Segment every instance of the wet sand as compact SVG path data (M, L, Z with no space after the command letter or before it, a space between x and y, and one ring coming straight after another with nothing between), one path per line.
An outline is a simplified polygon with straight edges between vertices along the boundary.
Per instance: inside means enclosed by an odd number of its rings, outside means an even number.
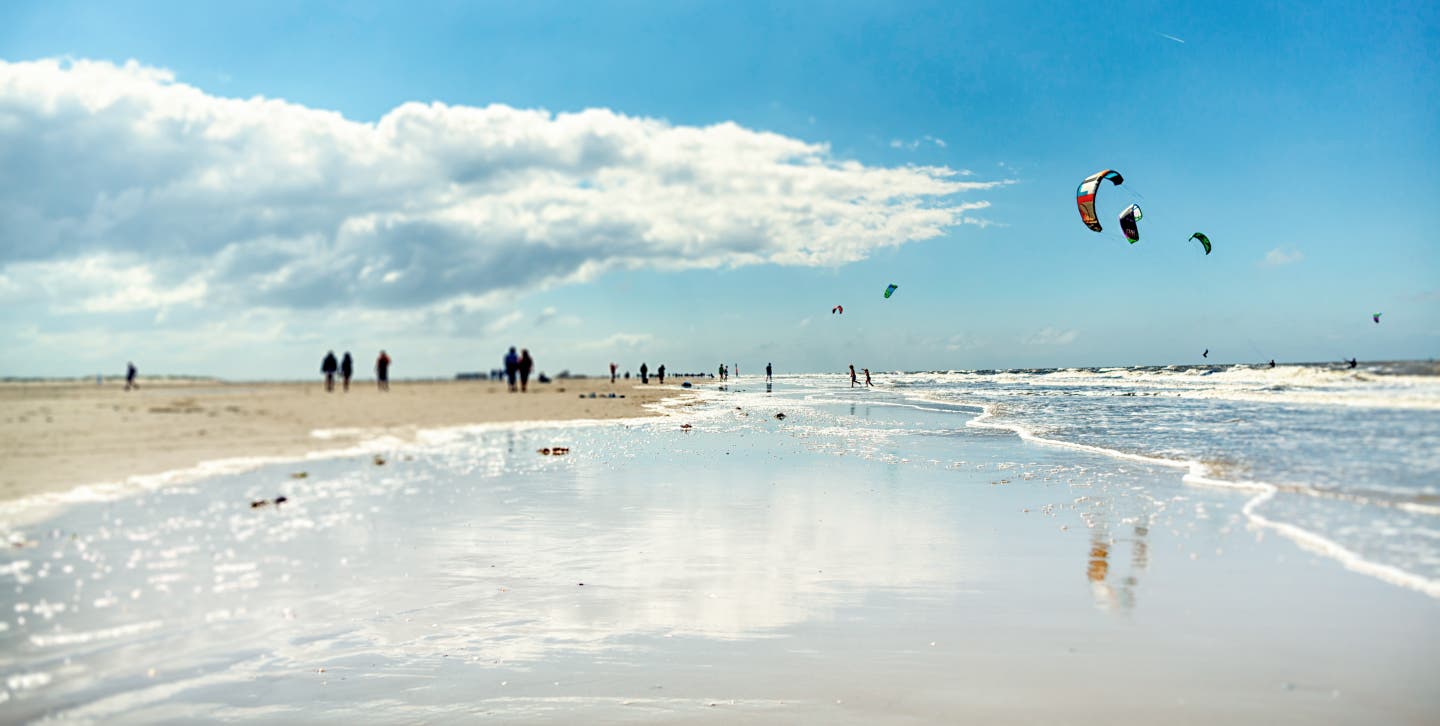
M1427 723L1440 705L1431 681L1440 637L1435 599L1350 572L1285 540L1246 528L1235 492L1185 486L1171 469L1027 443L1006 433L966 426L954 413L869 403L805 403L778 395L707 392L710 402L669 418L599 425L506 426L435 432L385 452L382 466L367 454L266 466L112 499L76 502L43 522L13 529L0 556L0 699L8 719L125 723L240 719L279 722L449 722L489 718L516 723ZM251 509L250 501L280 495L287 503ZM559 442L571 449L564 457L536 453Z
M642 385L636 380L594 379L565 379L548 384L532 384L528 394L509 394L504 383L481 381L393 382L389 392L379 392L373 381L353 382L349 392L326 393L321 383L230 383L218 381L142 382L141 389L125 392L121 383L0 383L0 501L62 491L81 485L116 482L132 477L189 468L204 462L242 457L265 458L300 456L310 452L341 449L384 435L408 442L422 429L497 422L628 418L652 414L646 406L681 393L672 386Z

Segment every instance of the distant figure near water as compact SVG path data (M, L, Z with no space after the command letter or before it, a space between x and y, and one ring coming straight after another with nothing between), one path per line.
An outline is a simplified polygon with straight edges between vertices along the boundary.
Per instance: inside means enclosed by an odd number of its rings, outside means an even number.
M871 380L871 376L870 372L867 367L861 370L863 370L865 381L865 385L872 387L874 385Z
M1271 368L1272 369L1276 367L1276 363L1274 359L1269 360L1269 368Z
M515 392L518 390L516 381L519 367L519 358L515 347L511 346L503 359L504 363L505 374L508 381L509 392Z
M1358 364L1358 360L1352 357L1348 362L1348 368L1352 369L1356 368Z
M661 364L657 369L657 376L659 384L663 385L666 371L666 368L664 364Z
M852 388L858 384L856 370L852 363L849 366L850 379L850 383Z
M617 364L613 362L609 363L610 373L610 379L612 384L616 383L617 375Z
M333 393L334 379L338 366L337 360L332 351L329 351L322 361L321 371L325 377L325 390Z
M648 365L643 362L639 368L642 384L648 384Z
M127 370L125 390L128 391L139 387L136 381L138 371L133 362L127 362Z
M377 386L380 391L389 391L388 377L388 373L391 360L384 350L381 350L377 359L375 366L377 377Z
M531 357L527 349L522 349L521 355L517 365L521 383L521 393L526 392L530 374L534 366L534 361Z
M350 381L353 375L353 358L348 350L343 355L340 365L340 371L342 379L344 392L348 392Z
M766 379L767 383L772 382L772 364L768 362L765 369L766 375Z

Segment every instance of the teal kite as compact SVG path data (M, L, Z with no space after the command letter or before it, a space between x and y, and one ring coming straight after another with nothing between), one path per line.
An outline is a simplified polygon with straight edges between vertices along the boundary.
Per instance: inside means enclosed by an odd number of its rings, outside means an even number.
M888 299L898 288L898 286L894 284L890 284L887 288L884 293L884 298Z
M1211 253L1212 246L1210 241L1206 235L1200 232L1196 232L1191 235L1188 241L1193 240L1198 240L1202 245L1207 256Z
M1374 323L1379 324L1382 313L1376 312L1378 313L1373 313L1373 319ZM888 292L887 295L888 298Z

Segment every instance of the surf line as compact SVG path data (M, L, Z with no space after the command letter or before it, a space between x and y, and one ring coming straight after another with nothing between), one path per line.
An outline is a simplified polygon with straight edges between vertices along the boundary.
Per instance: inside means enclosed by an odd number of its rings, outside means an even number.
M1037 435L1022 426L991 421L995 416L994 404L985 404L983 413L967 422L967 426L1011 431L1024 441L1105 455L1109 457L1149 463L1186 470L1181 481L1188 485L1235 489L1256 492L1242 508L1242 513L1257 526L1274 530L1301 548L1329 558L1349 570L1440 599L1440 583L1393 566L1368 560L1358 553L1320 535L1292 524L1272 520L1256 511L1280 491L1275 485L1264 482L1223 480L1208 476L1205 466L1198 461L1166 459L1124 452L1095 446L1045 438Z

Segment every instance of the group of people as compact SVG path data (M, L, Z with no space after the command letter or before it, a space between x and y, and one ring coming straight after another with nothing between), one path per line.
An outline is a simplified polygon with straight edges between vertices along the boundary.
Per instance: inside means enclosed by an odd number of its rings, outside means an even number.
M518 355L516 349L513 345L504 357L504 368L510 392L526 392L528 388L528 381L535 364L533 359L527 349L522 349ZM519 380L519 386L517 390L517 375Z
M849 365L850 382L852 388L859 385L856 370L853 364ZM864 385L873 387L874 385L871 379L870 371L866 368L861 368L864 376Z
M335 378L338 372L342 380L343 391L348 392L350 382L354 372L354 365L352 357L349 351L344 352L343 357L337 361L333 350L328 352L322 361L321 371L325 378L325 390L333 393ZM391 360L385 351L381 350L376 360L375 367L377 386L380 391L389 391L388 374Z

